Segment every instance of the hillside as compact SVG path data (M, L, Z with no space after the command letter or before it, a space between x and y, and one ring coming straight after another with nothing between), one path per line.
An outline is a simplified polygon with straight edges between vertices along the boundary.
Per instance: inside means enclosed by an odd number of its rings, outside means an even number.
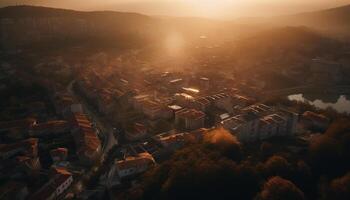
M337 31L350 33L350 5L346 5L348 6L339 7L326 10L318 11L314 12L304 13L288 16L280 18L280 23L292 25L302 25L326 31Z
M234 54L239 55L239 59L247 60L262 61L268 63L283 63L287 65L305 60L308 60L315 57L330 56L342 51L343 45L341 42L322 35L305 27L284 27L282 28L274 28L267 31L263 31L251 37L248 37L237 42L237 45Z
M7 47L10 46L31 46L34 44L47 48L49 44L53 46L82 44L86 45L99 46L103 47L118 44L118 47L128 47L137 45L141 45L151 37L149 30L152 26L156 26L156 21L150 17L134 13L125 13L109 11L83 12L79 11L42 7L30 6L12 6L0 8L0 18L2 26L0 34L1 38L1 46Z
M133 13L129 13L109 11L98 11L86 12L62 9L32 6L11 6L9 7L0 8L0 22L2 25L0 32L0 47L27 46L39 45L44 49L49 49L48 45L54 48L61 46L76 46L87 45L100 48L109 47L139 47L148 44L159 44L160 40L174 33L182 36L185 40L192 41L203 35L207 36L213 43L219 43L226 40L236 39L242 35L247 35L265 28L260 26L240 25L230 22L202 18L180 17L154 17Z
M337 36L341 36L350 37L350 24L349 26L350 18L350 5L339 7L330 9L318 11L281 16L265 18L246 18L237 20L237 22L249 24L262 24L266 25L289 26L306 26L315 30L321 31L324 33Z

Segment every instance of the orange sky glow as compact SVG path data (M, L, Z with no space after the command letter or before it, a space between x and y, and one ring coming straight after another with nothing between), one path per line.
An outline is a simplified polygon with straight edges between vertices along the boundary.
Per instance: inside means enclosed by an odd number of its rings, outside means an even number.
M228 18L247 17L268 16L298 13L323 9L350 4L350 0L283 0L0 0L0 6L28 4L31 5L37 5L82 10L109 10L133 12L137 12L152 15L185 16L192 16L214 18Z

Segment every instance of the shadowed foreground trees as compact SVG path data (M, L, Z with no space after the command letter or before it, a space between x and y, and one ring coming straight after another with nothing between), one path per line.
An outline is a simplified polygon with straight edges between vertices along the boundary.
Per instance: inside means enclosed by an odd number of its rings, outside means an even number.
M176 154L173 159L161 165L150 173L146 175L143 199L150 199L158 198L165 199L248 199L252 199L259 189L259 185L260 179L255 169L247 164L239 164L222 156L220 152L212 151L211 147L204 145L196 145Z
M292 183L292 182L277 176L278 177L273 177L271 178L264 184L263 189L259 194L256 199L259 200L302 200L306 199L302 191Z
M244 199L270 200L279 199L283 200L296 199L349 199L350 189L349 160L350 122L341 120L334 123L325 133L310 141L309 149L302 155L294 156L276 151L269 147L269 152L271 156L263 160L254 154L247 156L244 147L233 137L223 130L216 130L206 138L202 144L191 144L174 154L171 159L161 164L152 170L145 174L140 185L131 191L138 191L133 193L132 199ZM131 197L131 193L126 196Z

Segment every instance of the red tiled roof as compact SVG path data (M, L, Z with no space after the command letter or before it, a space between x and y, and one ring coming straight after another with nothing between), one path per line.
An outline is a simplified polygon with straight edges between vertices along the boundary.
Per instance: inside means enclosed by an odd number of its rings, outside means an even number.
M151 164L155 162L152 156L148 153L142 153L135 157L128 157L124 160L117 161L116 165L119 170L123 170L131 168L136 168L141 165L147 165Z

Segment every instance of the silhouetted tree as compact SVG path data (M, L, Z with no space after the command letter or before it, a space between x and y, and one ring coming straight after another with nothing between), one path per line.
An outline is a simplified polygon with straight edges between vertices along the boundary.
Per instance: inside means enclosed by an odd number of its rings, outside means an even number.
M264 185L262 190L259 194L256 199L259 200L304 200L305 198L303 192L290 181L277 176L269 179Z

